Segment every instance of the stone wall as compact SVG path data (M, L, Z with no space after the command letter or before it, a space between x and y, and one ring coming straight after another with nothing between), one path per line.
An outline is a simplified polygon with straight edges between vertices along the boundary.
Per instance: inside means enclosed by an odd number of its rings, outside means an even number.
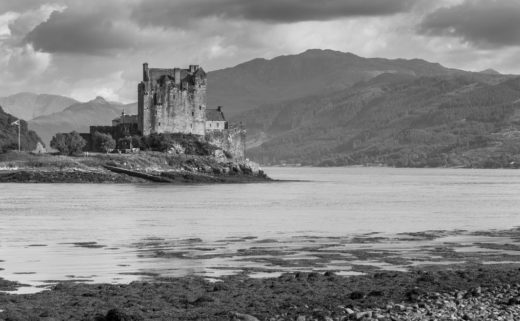
M239 160L245 160L245 153L246 131L242 126L230 126L230 128L223 130L206 130L206 134L205 137L207 142L220 148L231 155L234 159Z

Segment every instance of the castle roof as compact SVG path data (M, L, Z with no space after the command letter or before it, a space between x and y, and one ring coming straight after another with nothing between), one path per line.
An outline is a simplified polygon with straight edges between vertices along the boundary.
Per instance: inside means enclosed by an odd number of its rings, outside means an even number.
M223 113L221 109L206 109L206 121L226 121L226 120Z

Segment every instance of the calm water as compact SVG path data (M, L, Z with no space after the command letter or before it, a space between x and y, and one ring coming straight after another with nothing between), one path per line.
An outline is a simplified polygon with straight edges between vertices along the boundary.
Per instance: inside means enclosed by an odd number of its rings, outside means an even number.
M0 269L0 277L25 282L32 285L44 284L47 280L84 279L99 282L124 282L138 278L138 272L154 270L163 275L181 275L191 273L213 274L212 268L226 264L225 258L193 259L158 258L147 255L146 250L161 243L163 248L197 250L208 253L232 251L241 246L250 247L249 240L271 239L284 241L286 245L306 237L342 237L374 232L391 233L433 230L474 230L509 229L520 225L520 171L508 170L354 168L353 168L266 168L272 178L301 181L263 184L180 186L154 185L20 184L0 184ZM97 242L85 245L77 242Z

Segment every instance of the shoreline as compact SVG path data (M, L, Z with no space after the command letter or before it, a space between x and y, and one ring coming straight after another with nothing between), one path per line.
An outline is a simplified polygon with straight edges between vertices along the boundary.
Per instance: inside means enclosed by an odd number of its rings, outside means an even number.
M6 171L0 170L0 183L46 183L50 184L54 183L59 184L67 183L74 184L80 183L93 184L125 184L129 183L134 184L179 184L177 185L224 183L222 184L232 183L258 183L283 182L280 180L275 180L266 176L248 175L233 175L228 176L220 175L201 175L190 172L182 172L168 173L166 177L162 173L156 176L148 175L150 178L138 177L129 175L122 173L118 174L106 171L59 170L53 171L31 170L10 170Z
M273 181L256 164L247 160L237 160L220 158L212 156L188 155L173 155L157 152L141 152L134 154L90 154L86 156L37 155L28 153L11 153L0 155L0 183L144 183L187 184L200 183L235 183L266 182Z
M310 239L308 244L298 244L302 250L323 253L316 260L303 263L311 271L298 271L297 266L289 265L293 271L280 273L277 277L252 277L255 273L268 271L257 264L280 264L280 249L286 247L286 243L274 242L269 248L261 248L268 240L242 237L250 245L247 250L238 250L239 262L250 257L256 267L245 267L237 274L214 278L191 274L179 277L167 277L142 271L145 279L124 284L92 283L81 279L58 281L48 290L33 294L11 294L0 292L0 320L114 320L111 315L115 313L126 318L120 320L290 320L294 321L395 320L499 320L518 320L520 316L520 249L519 244L520 228L469 232L463 235L479 238L471 244L466 243L468 239L456 241L452 238L458 231L433 231L401 233L386 239L372 233L350 237L349 240L332 237ZM395 248L401 248L404 243L430 255L420 266L409 265L409 271L386 270L381 267L354 263L352 271L362 271L361 275L342 276L338 268L326 269L323 264L337 259L339 253L355 254L356 259L377 260L399 266L409 259L406 248L396 256ZM178 249L166 249L159 239L152 239L149 246L138 245L145 257L157 257L180 261L186 254ZM10 291L22 284L0 279L0 291ZM345 245L346 249L327 254L325 248L335 248L332 240ZM196 244L205 248L209 246L196 238L185 245L191 248ZM415 242L419 240L432 243L429 249ZM483 252L470 251L474 244L480 245ZM86 249L95 249L97 244L81 244ZM375 244L384 244L379 250L370 246ZM469 252L458 252L453 249L469 249ZM435 265L450 259L453 263ZM274 256L266 262L265 257L270 254ZM450 238L440 242L435 241L445 237ZM318 243L313 250L308 245ZM489 237L497 239L491 243Z
M13 295L0 293L0 318L7 320L205 320L334 320L428 320L432 319L451 320L497 320L498 315L504 320L517 320L520 315L520 272L517 265L475 266L465 268L419 269L408 272L374 272L361 276L337 276L333 272L317 273L286 273L277 278L255 279L240 275L224 277L220 282L209 282L201 277L189 276L178 278L158 278L152 282L134 282L124 285L105 284L59 283L50 290L35 294ZM111 319L110 315L116 313L126 318Z

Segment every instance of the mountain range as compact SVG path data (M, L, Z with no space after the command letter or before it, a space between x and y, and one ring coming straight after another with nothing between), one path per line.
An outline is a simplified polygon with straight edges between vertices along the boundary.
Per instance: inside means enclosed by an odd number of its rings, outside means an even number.
M243 121L248 129L248 157L266 164L350 165L357 164L382 164L392 166L468 166L491 167L517 166L520 162L517 140L520 136L519 109L520 93L518 76L500 74L491 68L477 73L443 67L439 64L417 59L407 60L401 59L363 58L352 54L328 50L309 50L300 54L277 57L270 60L255 59L236 66L208 73L208 107L223 106L227 118L233 122ZM54 133L74 130L87 132L90 125L107 125L124 110L128 113L136 112L136 103L125 105L107 101L99 97L89 102L79 103L68 98L58 96L52 98L61 103L50 104L46 107L32 107L25 110L30 127L38 132L47 144ZM15 116L21 105L11 104L10 109Z
M366 81L384 73L396 73L414 76L430 76L459 74L463 71L446 68L437 63L432 63L419 59L408 60L402 59L364 58L352 54L329 50L312 49L297 55L280 56L270 60L262 59L255 59L231 68L208 72L208 106L222 105L227 115L233 117L239 113L269 104L274 104L293 99L309 96L330 93L348 88L361 81Z
M111 125L113 119L118 117L124 109L128 113L136 113L137 109L135 104L130 104L126 105L107 101L101 97L96 97L95 99L83 103L77 102L58 112L40 116L32 119L28 123L30 128L36 131L48 146L51 139L58 132L69 132L73 131L84 132L89 132L89 127L95 125Z
M30 120L37 117L54 113L59 112L73 104L78 103L76 100L64 96L44 94L36 94L27 92L23 92L6 97L0 97L0 104L5 112L15 115L15 116L25 120Z

